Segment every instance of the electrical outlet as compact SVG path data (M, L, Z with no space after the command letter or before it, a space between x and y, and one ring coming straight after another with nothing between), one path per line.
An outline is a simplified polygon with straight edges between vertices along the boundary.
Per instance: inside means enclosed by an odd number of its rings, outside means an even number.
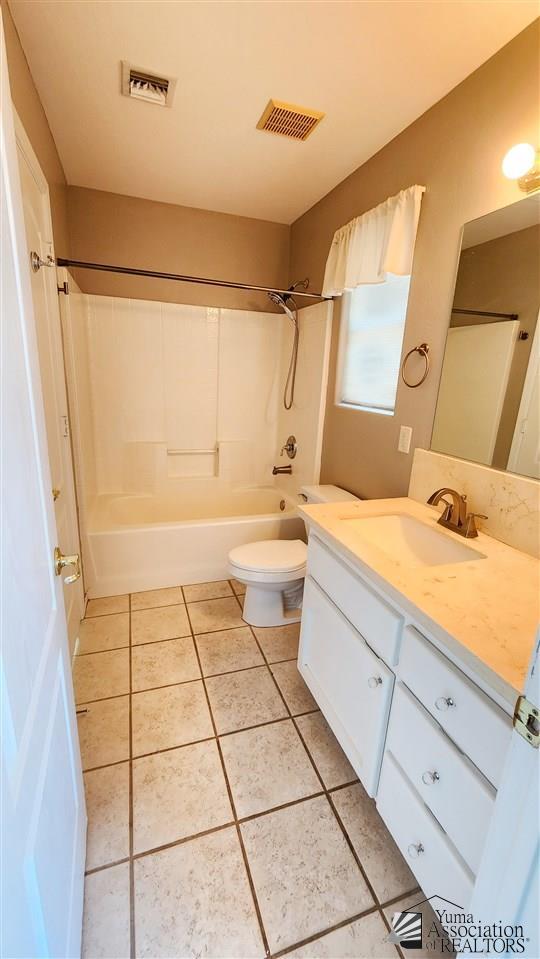
M412 434L412 427L406 426L401 426L400 431L398 445L398 450L403 453L409 453L411 444Z

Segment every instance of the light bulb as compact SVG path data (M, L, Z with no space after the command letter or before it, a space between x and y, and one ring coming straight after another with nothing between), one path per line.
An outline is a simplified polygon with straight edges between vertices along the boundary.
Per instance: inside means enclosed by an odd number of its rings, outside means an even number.
M532 169L535 163L536 152L533 146L527 143L521 143L512 147L506 154L502 162L502 171L507 178L514 180L520 178Z

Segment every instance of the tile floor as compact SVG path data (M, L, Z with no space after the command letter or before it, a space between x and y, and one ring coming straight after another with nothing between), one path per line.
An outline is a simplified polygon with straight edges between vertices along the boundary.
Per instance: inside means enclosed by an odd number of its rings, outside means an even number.
M299 626L252 630L241 619L243 589L235 580L144 592L90 601L82 627L74 677L89 823L82 955L87 959L144 957L238 959L285 955L299 959L382 959L401 955L386 939L393 909L415 901L416 883L299 674L296 666Z

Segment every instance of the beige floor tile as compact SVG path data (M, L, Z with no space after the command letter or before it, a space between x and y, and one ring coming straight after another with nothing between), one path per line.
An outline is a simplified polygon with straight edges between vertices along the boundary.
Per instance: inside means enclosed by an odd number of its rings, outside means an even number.
M84 774L85 795L88 819L86 870L90 870L123 859L129 855L129 762L98 769Z
M133 755L137 756L213 737L213 729L202 682L196 681L190 683L137 693L132 696L132 723Z
M232 596L233 594L229 581L221 581L185 586L183 589L186 603L188 603Z
M79 655L129 646L129 612L97 616L81 621L79 629L79 644L78 651Z
M246 585L240 582L235 579L230 580L234 593L237 595L244 595L246 591Z
M431 904L425 901L425 897L421 890L417 890L416 892L392 905L383 909L384 913L391 925L394 914L398 912L410 911L422 913L422 948L417 950L403 950L403 955L413 955L418 959L428 959L433 956L442 955L450 957L456 955L450 947L449 938L437 918L433 908L446 909L452 908L443 900L433 900Z
M226 736L221 739L221 747L238 817L250 816L289 802L320 792L322 787L292 721L279 722Z
M332 793L332 800L362 864L380 902L384 902L399 895L404 894L415 888L417 882L378 813L374 801L368 797L360 783Z
M321 796L243 823L241 828L251 872L271 950L277 951L311 936L372 906L373 900L326 798Z
M297 724L327 789L329 789L352 782L358 778L355 772L324 717L320 712L299 716L296 720Z
M209 959L254 959L265 956L256 915L235 828L229 828L173 847L135 861L135 915L137 954L142 959L158 959L174 957L205 957Z
M130 888L129 863L123 863L85 877L84 908L82 939L82 959L130 959Z
M158 847L232 821L233 816L216 740L183 747L135 760L133 764L133 809L134 849L135 853Z
M122 695L129 693L129 649L120 649L75 657L74 672L74 687L77 704Z
M253 627L254 632L269 663L274 663L286 660L296 660L298 656L298 650L300 627L300 623L284 625L283 626L262 628L263 627Z
M78 729L83 768L85 770L118 762L129 758L129 696L121 697L90 703L82 706L88 711L77 716Z
M103 615L126 612L129 612L129 594L120 595L96 599L90 599L87 604L85 614L85 618Z
M196 640L204 676L208 676L264 664L264 660L249 627L245 626L239 628L196 635Z
M293 661L274 664L271 668L282 693L292 714L296 715L313 710L318 708L316 703L298 670L296 662Z
M245 624L241 616L241 612L236 598L232 597L188 604L189 614L194 633L202 633L244 626Z
M218 733L224 733L287 717L287 713L266 666L207 678L206 684L213 714Z
M399 959L399 955L394 945L386 941L388 934L388 930L379 913L375 912L348 925L342 927L330 933L287 954L287 959Z
M175 587L165 588L133 593L131 596L131 607L132 611L178 604L182 604L183 600L182 591L180 585Z
M180 639L174 639L132 647L132 691L136 691L180 683L200 678L200 672L192 638L188 636Z
M156 642L190 635L190 628L185 605L169 605L159 608L152 608L135 611L131 615L131 624L132 644L135 645Z

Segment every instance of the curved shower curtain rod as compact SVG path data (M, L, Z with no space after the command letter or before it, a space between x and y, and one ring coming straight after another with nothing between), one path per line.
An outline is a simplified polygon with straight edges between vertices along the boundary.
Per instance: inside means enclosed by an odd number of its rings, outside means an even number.
M265 293L277 293L290 295L291 290L278 289L274 287L270 287L239 283L231 281L213 279L133 268L89 262L57 257L56 262L57 266L69 267L146 277L157 279L164 279L197 284L202 284ZM324 297L320 292L303 292L295 291L294 296L326 301L333 297Z

